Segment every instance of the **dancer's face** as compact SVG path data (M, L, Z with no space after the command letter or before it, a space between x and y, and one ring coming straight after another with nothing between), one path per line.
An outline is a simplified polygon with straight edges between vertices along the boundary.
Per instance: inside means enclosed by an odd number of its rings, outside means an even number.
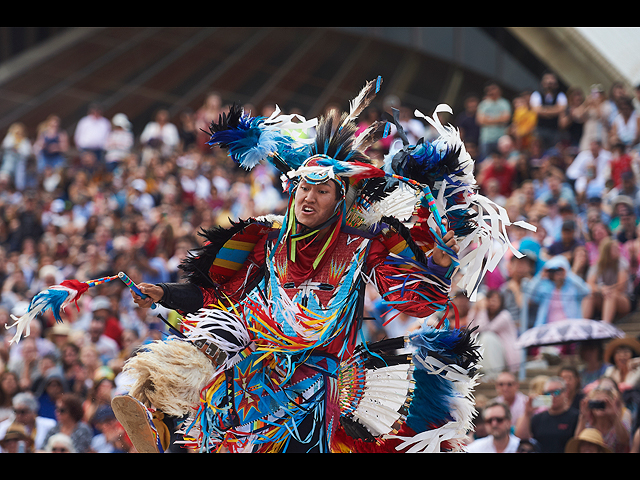
M312 229L327 221L334 213L339 200L337 196L337 186L334 181L330 181L320 184L313 184L307 183L303 178L297 188L295 195L295 200L294 209L297 221Z

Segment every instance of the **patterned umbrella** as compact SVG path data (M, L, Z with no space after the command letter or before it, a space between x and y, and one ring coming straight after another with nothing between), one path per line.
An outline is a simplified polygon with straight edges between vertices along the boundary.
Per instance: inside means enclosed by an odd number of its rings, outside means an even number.
M603 340L624 337L626 333L612 325L598 320L582 319L569 319L531 328L521 335L517 341L518 348L525 348L537 346L554 345L563 344L593 340Z

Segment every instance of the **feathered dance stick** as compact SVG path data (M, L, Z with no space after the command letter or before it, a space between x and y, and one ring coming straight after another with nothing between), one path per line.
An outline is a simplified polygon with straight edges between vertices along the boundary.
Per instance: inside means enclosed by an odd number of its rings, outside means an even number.
M31 300L27 312L19 318L11 314L14 324L4 326L8 329L15 327L18 329L9 344L18 343L25 332L25 337L30 335L30 323L38 314L45 313L50 309L57 322L63 322L60 314L70 303L75 303L79 310L78 303L80 298L89 288L109 282L118 278L117 276L110 276L84 282L73 280L65 280L60 285L56 285L40 292Z

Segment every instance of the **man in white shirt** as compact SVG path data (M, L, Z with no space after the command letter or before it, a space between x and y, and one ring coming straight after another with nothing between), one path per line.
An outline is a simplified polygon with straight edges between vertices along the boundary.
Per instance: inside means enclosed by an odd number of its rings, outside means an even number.
M467 452L472 453L517 453L518 447L520 443L520 439L511 434L511 414L509 409L505 404L493 401L486 406L483 412L483 418L485 422L488 435L479 439L475 440L467 446Z
M102 110L100 106L92 103L89 107L88 114L78 122L74 135L74 142L79 151L91 151L95 153L98 161L102 161L104 157L104 153L106 145L111 129L111 122L102 115Z
M612 155L608 150L604 149L600 141L592 141L589 149L580 151L566 171L567 177L574 182L574 188L577 194L584 195L585 198L598 197L602 194L609 171L609 167Z

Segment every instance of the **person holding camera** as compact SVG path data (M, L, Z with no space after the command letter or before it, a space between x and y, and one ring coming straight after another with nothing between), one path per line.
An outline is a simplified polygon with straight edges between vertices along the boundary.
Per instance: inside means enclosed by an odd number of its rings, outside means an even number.
M546 409L535 414L535 407L531 396L525 407L525 412L516 423L515 434L518 438L525 440L533 439L538 443L541 453L564 453L567 442L573 437L578 425L579 411L571 406L568 398L566 382L560 377L551 377L545 382L543 394L535 398L539 400L546 400Z
M596 388L592 389L581 402L578 424L575 431L575 436L579 435L584 429L593 428L600 432L606 444L616 453L630 453L630 445L631 428L628 416L623 415L624 407L621 396L614 386L601 381Z

